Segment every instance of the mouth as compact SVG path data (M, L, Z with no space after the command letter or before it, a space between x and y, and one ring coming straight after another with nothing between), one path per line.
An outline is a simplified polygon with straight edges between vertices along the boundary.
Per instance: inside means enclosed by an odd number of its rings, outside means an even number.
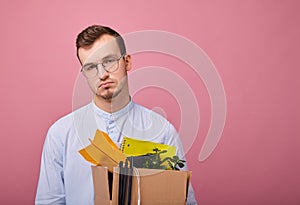
M106 88L110 87L113 83L114 82L102 82L104 83L99 83L101 84L97 87L100 88Z

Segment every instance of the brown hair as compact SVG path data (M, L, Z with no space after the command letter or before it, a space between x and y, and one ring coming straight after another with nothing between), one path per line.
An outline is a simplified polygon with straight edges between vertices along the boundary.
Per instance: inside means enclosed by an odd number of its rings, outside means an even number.
M81 47L85 48L90 46L98 39L103 35L106 34L110 35L115 37L119 46L121 53L121 55L125 55L126 53L126 47L123 39L119 33L112 29L108 27L99 25L92 25L83 30L81 33L79 33L76 40L77 54L78 60L79 58L78 53L78 49Z

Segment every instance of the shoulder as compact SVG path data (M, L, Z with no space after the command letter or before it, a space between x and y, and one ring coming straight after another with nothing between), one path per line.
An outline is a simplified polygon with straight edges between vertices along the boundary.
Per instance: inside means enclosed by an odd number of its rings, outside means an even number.
M135 113L136 114L140 114L142 116L146 117L150 117L154 119L156 119L162 122L167 123L171 123L168 120L161 115L148 108L137 103L133 102L133 110Z
M133 113L136 120L142 122L144 128L147 127L153 129L159 135L163 135L170 136L178 134L175 128L166 118L150 109L139 104L135 103L134 104Z
M82 115L87 111L90 105L91 104L88 104L72 112L67 114L64 116L60 118L51 125L48 131L48 133L58 134L59 133L69 132L74 126L74 120L75 116Z

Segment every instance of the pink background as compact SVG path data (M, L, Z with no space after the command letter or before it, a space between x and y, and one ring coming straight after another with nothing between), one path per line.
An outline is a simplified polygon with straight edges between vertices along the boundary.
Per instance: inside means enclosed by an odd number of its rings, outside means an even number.
M201 114L201 124L198 137L187 155L189 167L193 172L193 184L199 204L212 205L223 204L300 204L300 134L299 127L300 118L299 73L300 24L299 1L256 0L200 1L162 1L156 0L143 3L137 0L131 1L68 1L40 1L36 0L20 1L13 0L0 6L1 38L0 84L1 94L1 143L0 204L33 204L39 172L40 157L45 136L49 126L59 118L72 110L72 92L80 68L75 55L75 37L82 29L91 24L97 23L111 26L123 34L146 29L164 30L184 36L196 43L208 54L214 63L223 81L227 99L227 116L225 128L221 139L215 151L206 161L199 163L198 156L209 127L210 117L210 103L207 92L200 79L177 68L181 64L151 53L143 62L136 54L135 68L147 65L159 65L167 67L182 75L196 92ZM181 117L176 114L179 108L172 96L159 90L145 89L145 92L140 92L134 97L137 101L149 107L163 107L168 118L178 129Z

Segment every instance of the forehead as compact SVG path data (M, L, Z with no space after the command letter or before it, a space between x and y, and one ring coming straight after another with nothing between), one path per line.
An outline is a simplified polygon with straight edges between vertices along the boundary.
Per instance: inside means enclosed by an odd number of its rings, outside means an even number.
M102 59L107 56L113 55L115 56L119 56L120 54L120 50L117 41L115 37L110 35L104 34L98 39L90 46L86 48L82 48L82 47L78 49L78 55L82 64L88 63L91 62L96 62Z

